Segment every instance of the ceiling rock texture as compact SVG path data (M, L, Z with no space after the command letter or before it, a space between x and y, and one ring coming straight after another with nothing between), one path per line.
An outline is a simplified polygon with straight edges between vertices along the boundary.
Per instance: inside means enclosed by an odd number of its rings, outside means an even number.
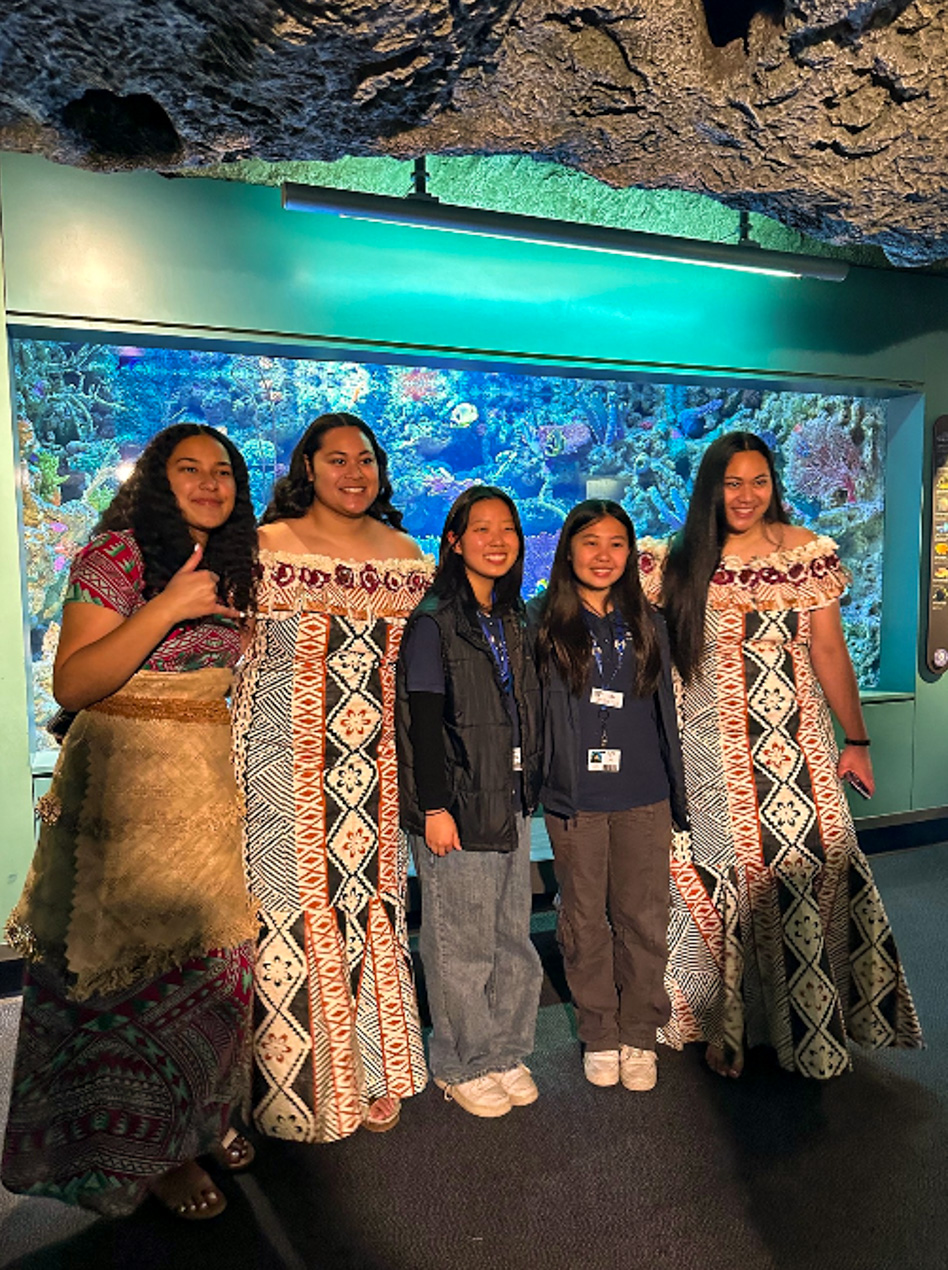
M102 169L145 167L166 170L244 159L333 159L346 155L524 153L570 165L610 184L695 191L768 216L827 242L876 244L897 264L925 264L948 257L948 7L939 0L473 0L76 0L0 0L0 149L38 152L63 163Z

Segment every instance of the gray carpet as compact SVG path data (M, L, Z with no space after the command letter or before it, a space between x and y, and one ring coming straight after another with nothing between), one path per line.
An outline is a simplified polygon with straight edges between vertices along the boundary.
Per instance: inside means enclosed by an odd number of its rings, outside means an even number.
M661 1053L659 1089L648 1095L594 1089L583 1080L570 1009L558 1001L550 930L536 936L554 974L545 991L533 1067L541 1089L541 1101L494 1122L473 1120L432 1088L405 1105L401 1125L389 1135L358 1134L344 1142L316 1148L262 1141L253 1173L224 1180L230 1207L218 1222L186 1227L150 1204L124 1223L97 1222L77 1231L77 1215L47 1202L7 1198L0 1240L5 1264L48 1269L185 1267L362 1268L366 1270L620 1270L817 1270L941 1270L948 1265L948 1212L943 1183L948 1171L948 1031L944 913L948 910L948 846L873 857L873 867L892 920L930 1046L923 1052L855 1054L853 1073L823 1087L783 1074L764 1054L752 1055L741 1081L727 1083L706 1071L696 1050ZM11 1002L2 1005L4 1047L9 1048Z

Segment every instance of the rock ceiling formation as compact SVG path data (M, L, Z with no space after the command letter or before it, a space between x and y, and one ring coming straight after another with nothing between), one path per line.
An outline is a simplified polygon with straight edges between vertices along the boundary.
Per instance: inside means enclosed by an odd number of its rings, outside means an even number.
M103 169L141 167L165 170L244 159L334 159L343 155L528 154L576 167L612 185L691 190L767 215L826 242L877 244L898 264L925 264L948 257L948 11L938 0L447 0L143 0L76 0L66 7L47 0L0 0L0 149L38 152L60 162Z

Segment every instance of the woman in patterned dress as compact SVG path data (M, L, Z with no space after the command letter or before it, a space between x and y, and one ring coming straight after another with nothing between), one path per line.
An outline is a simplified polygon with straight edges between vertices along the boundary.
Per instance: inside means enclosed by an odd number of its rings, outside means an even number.
M195 1157L212 1150L228 1168L247 1165L253 1150L241 1137L221 1146L232 1114L247 1095L252 941L256 927L241 868L238 794L231 767L229 718L225 698L240 649L242 623L253 598L254 519L245 464L226 437L200 424L179 424L154 437L71 568L54 671L54 694L65 710L78 712L67 733L50 789L38 808L43 824L25 890L6 928L9 941L25 958L23 1006L2 1164L2 1181L10 1191L57 1198L115 1216L127 1214L152 1190L173 1212L190 1219L216 1216L226 1202Z
M664 1038L673 1044L703 1039L709 1066L723 1076L739 1076L746 1046L770 1045L783 1068L822 1080L849 1070L848 1039L871 1048L921 1046L920 1030L883 905L856 839L841 780L848 780L872 794L874 782L858 688L842 632L839 599L849 581L832 541L788 523L772 455L763 440L739 431L716 439L702 459L684 528L669 548L645 544L639 556L646 592L665 607L675 664L681 679L681 725L692 834L673 859L668 981L673 1013ZM846 740L838 754L828 709L836 715Z
M401 515L391 507L386 456L369 428L353 414L337 413L317 417L296 446L287 476L277 483L260 532L260 576L255 636L239 681L235 707L237 769L247 808L245 859L251 889L261 906L263 919L256 974L253 1109L254 1124L268 1136L309 1142L337 1140L363 1125L380 1132L396 1125L402 1099L424 1088L426 1075L405 921L407 848L399 827L394 721L395 666L405 620L427 589L431 571L415 542L400 530Z

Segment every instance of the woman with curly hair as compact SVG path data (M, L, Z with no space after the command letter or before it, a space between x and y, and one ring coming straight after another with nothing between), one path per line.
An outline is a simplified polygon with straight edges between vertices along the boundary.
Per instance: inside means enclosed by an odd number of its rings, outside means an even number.
M26 960L22 1014L1 1180L10 1191L60 1198L114 1217L129 1213L149 1191L184 1219L212 1218L226 1201L196 1158L210 1151L226 1169L249 1164L251 1145L229 1131L230 1117L246 1093L252 949L256 923L246 890L240 855L239 798L230 763L229 715L225 701L254 593L255 526L245 463L229 439L209 427L183 422L153 438L71 567L54 670L54 695L64 709L74 713L49 791L40 804L41 836L24 892L8 923L7 938Z
M664 1035L669 1042L704 1041L708 1065L721 1076L738 1077L747 1047L769 1045L783 1068L821 1081L849 1070L849 1040L871 1048L920 1046L921 1033L882 901L858 844L841 782L849 781L868 798L875 790L867 732L840 618L840 599L849 580L832 541L788 522L772 452L760 437L735 431L715 439L702 458L683 529L668 547L640 541L640 568L648 598L664 604L674 662L680 676L682 738L691 832L678 846L672 865L669 983L673 1015ZM833 710L845 736L837 752L829 710Z
M260 531L260 577L255 635L238 684L235 705L237 775L246 797L246 869L263 918L257 961L253 1111L255 1125L268 1136L309 1142L337 1140L364 1126L380 1132L397 1124L401 1099L423 1089L426 1077L404 914L408 847L400 833L394 726L395 666L405 621L427 588L431 570L414 541L401 531L401 515L392 507L386 455L367 424L350 413L330 413L315 419L295 447L287 476L278 481Z

